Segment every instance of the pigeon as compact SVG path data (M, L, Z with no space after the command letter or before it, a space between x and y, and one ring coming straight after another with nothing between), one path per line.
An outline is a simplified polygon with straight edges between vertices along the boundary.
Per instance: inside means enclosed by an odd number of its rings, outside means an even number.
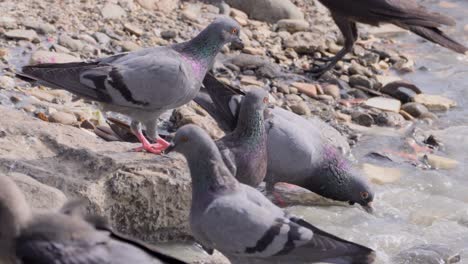
M286 263L290 264L299 263L324 262L339 264L350 263L368 264L373 262L375 258L375 252L367 247L339 238L317 228L304 220L290 215L275 205L260 192L252 187L238 182L225 165L218 149L214 142L204 130L194 125L186 125L178 130L171 144L165 152L176 151L184 155L188 163L192 180L192 203L190 213L190 224L193 236L209 253L215 249L221 252L233 263Z
M355 0L351 1L347 0L318 0L330 10L333 19L343 35L345 41L344 46L333 58L323 59L329 63L310 70L311 73L319 76L331 69L348 53L352 50L354 44L358 37L358 32L356 23L364 23L373 26L378 26L384 23L389 23L410 31L418 35L431 42L436 43L457 53L465 54L468 50L465 46L452 39L439 28L443 25L451 26L455 25L455 21L451 18L437 13L431 13L424 7L420 5L414 0Z
M247 93L241 106L239 112L239 116L236 127L233 131L217 141L216 144L222 155L224 162L231 172L240 182L251 186L256 187L262 183L267 171L267 135L265 130L264 119L265 111L269 100L267 91L260 89L253 89Z
M330 199L346 202L352 205L356 203L362 206L369 213L373 211L372 203L374 198L374 194L370 185L357 169L353 167L339 149L330 144L328 140L321 134L321 129L308 120L296 114L279 107L269 109L269 118L265 125L268 137L267 144L267 172L265 178L267 192L271 193L274 189L274 185L278 182L290 183L304 188ZM201 94L195 98L196 102L209 112L222 127L231 130L237 120L239 107L242 103L243 93L237 89L220 82L212 74L207 74Z
M159 116L167 110L177 108L191 101L197 94L206 73L213 63L215 57L226 43L241 42L239 35L240 27L238 23L228 17L222 17L217 19L190 41L169 46L148 48L133 52L119 54L89 62L58 63L33 65L23 67L20 76L32 79L46 86L57 89L64 89L80 96L102 103L105 110L121 113L128 116L132 119L131 126L132 131L143 145L135 151L145 150L159 155L169 143L159 137L157 131L157 121ZM152 145L142 133L141 122L146 126L148 140L156 142Z
M44 212L33 212L26 201L24 195L13 181L8 176L0 176L0 263L5 264L21 263L26 264L48 264L53 263L72 264L95 264L99 263L126 264L130 263L153 264L185 264L185 262L159 252L156 248L139 241L113 231L101 217L83 217L77 213L76 202L72 201L64 206L63 211L54 212L50 211Z

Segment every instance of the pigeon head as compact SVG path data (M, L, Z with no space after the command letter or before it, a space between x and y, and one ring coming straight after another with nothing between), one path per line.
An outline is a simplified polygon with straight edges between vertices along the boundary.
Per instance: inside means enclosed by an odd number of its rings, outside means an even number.
M304 187L316 193L328 198L335 200L347 202L352 205L356 203L362 206L364 210L370 213L373 211L372 204L374 198L374 194L366 179L362 176L336 148L326 145L323 149L321 165L319 169L313 172L313 177L307 181Z
M206 132L201 128L195 125L190 124L182 127L178 129L169 147L164 151L167 153L174 151L178 152L184 155L189 161L190 158L206 154L210 152L216 152L212 150L218 150L214 142ZM217 151L219 156L220 156L219 151Z
M221 40L223 44L231 43L235 43L237 45L242 45L242 42L240 38L240 25L234 20L228 17L220 17L213 21L205 30L210 33L212 37L216 37Z
M269 104L269 98L268 94L265 90L261 89L251 89L245 96L242 102L243 106L244 104L248 106L249 106L254 109L257 109L263 111Z

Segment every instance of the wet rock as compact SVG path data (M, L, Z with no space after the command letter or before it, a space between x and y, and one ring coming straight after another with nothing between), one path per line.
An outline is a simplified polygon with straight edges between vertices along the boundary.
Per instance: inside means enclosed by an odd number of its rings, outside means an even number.
M7 29L12 29L16 27L17 26L17 22L15 18L4 15L0 16L0 27Z
M382 110L395 112L399 112L401 106L401 102L398 100L390 98L380 97L374 97L365 101L364 104L366 106Z
M172 30L166 30L161 32L161 36L162 38L167 40L175 38L177 36L177 32Z
M309 30L310 26L308 22L304 20L288 19L283 19L277 22L277 24L278 30L289 31L287 32L293 33L301 31L305 31Z
M5 36L12 39L18 40L22 40L33 41L33 40L38 41L39 39L37 33L33 30L29 30L18 29L14 30L11 30L4 33Z
M178 6L179 2L178 0L137 0L135 1L139 4L144 8L151 10L155 10L155 9L159 10L163 12L169 12L173 10Z
M141 36L143 34L143 30L137 26L133 24L129 23L125 23L124 26L125 30L132 34L136 35L137 36Z
M420 155L422 159L428 163L432 168L437 169L445 169L447 170L456 168L458 166L459 162L455 160L448 158L432 154L424 154Z
M410 114L412 116L417 118L426 113L430 111L423 105L419 103L414 103L414 102L412 103L407 103L403 105L401 109L406 112Z
M301 101L302 102L299 102L290 106L290 109L295 113L299 115L305 115L307 116L311 114L311 111L307 104L305 102Z
M401 252L396 256L392 258L392 263L397 264L446 264L459 263L461 259L460 254L447 246L431 244L424 244L407 249Z
M425 106L431 111L446 111L453 107L454 107L458 104L455 101L439 95L419 94L413 97L414 102L419 103Z
M382 126L390 126L394 127L401 126L405 123L405 119L401 114L394 112L381 112L383 113L379 113L375 119L376 120L376 124Z
M84 46L85 46L83 42L77 39L73 39L73 38L65 34L62 34L59 38L58 40L59 44L68 48L73 51L79 51L83 50Z
M33 53L30 60L30 64L51 63L59 63L76 62L81 61L80 59L68 54L60 53L56 52L44 51L40 50Z
M12 172L6 176L12 178L25 195L28 203L35 209L51 209L53 210L58 209L68 200L64 193L57 189L47 185L43 184L27 175L20 173Z
M41 34L48 34L53 33L56 31L56 27L53 25L49 23L47 23L43 21L33 20L28 20L30 19L23 21L23 25L27 28L33 29L37 32Z
M5 89L10 90L14 88L15 86L15 80L12 78L8 76L0 76L0 89Z
M371 164L367 163L363 163L365 164L362 164L362 169L363 173L367 176L369 180L373 183L381 185L396 182L400 180L402 174L400 170L396 168L384 167L378 166Z
M241 10L248 14L250 18L258 20L267 22L274 23L282 19L303 19L304 16L300 9L288 0L266 0L262 1L240 0L225 0L226 3L233 7Z
M422 93L420 89L415 85L406 81L398 80L397 76L396 78L391 77L389 78L385 78L378 76L377 79L383 86L380 90L381 92L389 95L399 100L404 103L412 102L415 95Z
M317 90L317 85L315 84L298 82L294 82L293 84L292 82L292 87L296 88L300 92L312 98L316 97L318 93Z
M72 114L64 112L53 112L49 117L49 121L51 122L58 123L66 125L72 125L76 123L77 121L76 116Z
M361 112L353 112L351 116L353 121L358 124L364 126L369 127L373 125L374 123L374 119L370 114Z
M125 10L121 7L118 5L110 3L108 3L104 5L104 6L101 10L101 15L106 19L119 19L125 16L126 14Z
M352 75L351 77L350 75L349 82L350 86L354 87L359 86L360 86L371 89L373 85L370 79L363 75Z

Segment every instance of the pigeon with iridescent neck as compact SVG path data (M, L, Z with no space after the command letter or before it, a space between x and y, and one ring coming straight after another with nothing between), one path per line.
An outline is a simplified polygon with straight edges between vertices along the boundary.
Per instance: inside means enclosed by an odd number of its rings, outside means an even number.
M23 67L21 76L33 79L46 86L57 89L64 89L82 97L100 102L104 105L104 110L118 112L129 116L132 120L131 127L132 131L143 145L137 151L145 150L159 155L169 144L159 137L157 131L157 119L165 111L179 107L191 101L197 94L208 68L212 65L215 57L224 45L231 42L241 42L239 35L240 27L236 21L226 17L217 19L190 41L169 46L149 48L129 53L118 54L110 57L98 59L91 62L79 62L59 64L43 64ZM148 140L142 133L141 123L145 124ZM156 143L151 144L148 139Z
M268 101L268 93L261 89L253 89L246 94L239 112L236 128L230 133L216 142L217 145L223 157L224 162L231 172L240 182L251 186L256 187L262 182L266 174L267 166L267 135L264 123L264 118Z
M199 127L192 125L186 125L178 130L170 146L166 151L177 151L184 155L188 163L192 180L192 200L190 214L190 224L193 235L206 251L211 252L216 249L222 253L234 264L247 264L251 263L264 264L280 263L301 264L320 262L339 264L369 264L374 262L375 252L369 248L340 238L321 230L302 219L290 215L272 203L256 189L238 182L225 165L217 146L205 131Z

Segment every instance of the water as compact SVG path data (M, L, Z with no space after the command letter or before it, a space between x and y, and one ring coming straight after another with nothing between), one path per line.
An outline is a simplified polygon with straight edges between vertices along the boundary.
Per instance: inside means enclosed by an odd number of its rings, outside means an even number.
M396 48L413 55L418 70L423 65L429 70L419 70L401 77L418 85L425 93L440 94L456 100L459 106L446 113L439 114L440 119L429 128L423 124L417 125L422 129L435 129L434 134L440 138L445 145L443 150L440 154L459 161L459 166L452 170L424 170L408 164L385 164L373 163L379 165L393 165L402 170L401 180L395 183L384 185L375 185L376 196L375 203L376 214L370 215L357 208L334 207L330 208L296 207L291 209L297 214L303 215L310 222L328 231L345 238L369 246L378 252L378 263L391 263L391 257L403 250L413 246L426 243L446 245L455 250L461 252L461 263L468 263L468 176L466 172L468 159L468 86L468 59L464 57L426 42L422 43L418 36L408 35L400 38L401 42L395 44ZM450 0L445 2L456 4L458 7L448 9L438 6L436 0L421 1L432 10L451 15L458 23L456 28L447 29L447 33L468 46L468 32L464 28L468 23L468 2L464 0ZM403 145L403 139L396 137L378 137L374 135L363 137L360 143L353 149L353 153L360 162L366 161L365 154L384 149L397 149Z

